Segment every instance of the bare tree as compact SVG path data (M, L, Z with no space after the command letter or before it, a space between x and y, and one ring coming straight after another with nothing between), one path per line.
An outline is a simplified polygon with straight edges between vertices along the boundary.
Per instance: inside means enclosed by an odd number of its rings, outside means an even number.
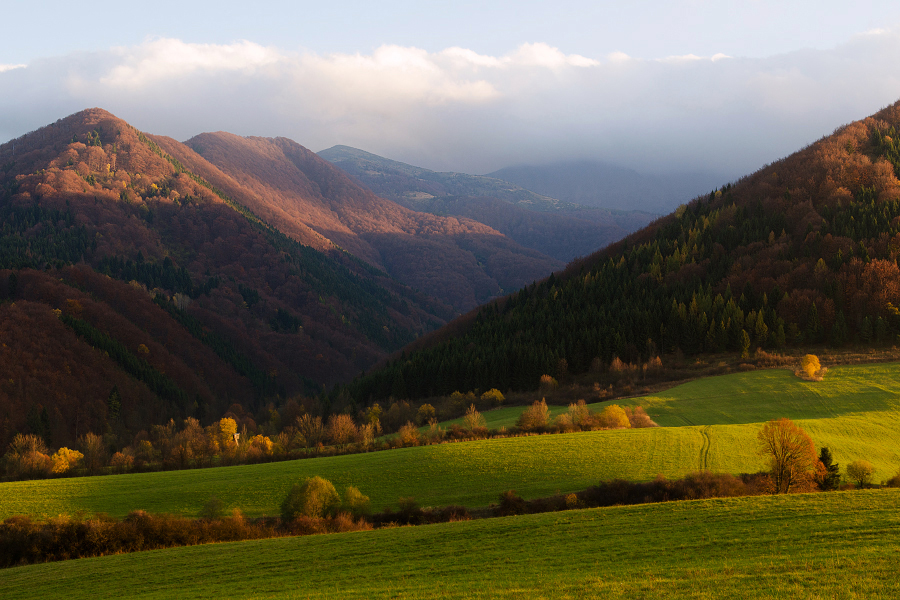
M804 480L809 473L816 465L818 460L812 440L801 428L787 418L768 421L758 433L759 453L769 459L775 493L788 493L792 487Z

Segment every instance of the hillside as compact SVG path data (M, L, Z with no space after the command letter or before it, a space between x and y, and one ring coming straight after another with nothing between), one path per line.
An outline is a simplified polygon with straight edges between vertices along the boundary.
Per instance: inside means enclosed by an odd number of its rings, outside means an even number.
M317 153L380 195L413 210L438 215L450 215L474 220L495 229L524 246L565 262L591 253L646 225L655 216L647 212L633 211L615 211L565 202L535 193L500 179L450 172L436 172L388 159L347 146L337 146Z
M120 517L135 509L195 516L212 495L252 516L277 514L280 500L297 478L318 475L333 481L338 488L355 485L369 495L376 510L394 505L399 497L413 497L424 506L462 505L474 509L496 502L498 494L511 488L527 499L582 490L597 482L621 478L633 481L648 481L660 474L672 480L700 470L736 474L759 471L766 463L756 452L757 434L765 421L785 416L795 421L811 435L817 449L827 446L842 469L853 460L867 460L876 467L875 481L883 481L894 475L900 466L900 376L894 363L833 368L822 382L806 382L783 370L767 370L701 379L649 396L616 402L625 405L641 405L661 427L491 439L413 447L394 450L251 465L150 473L0 483L0 519L16 514L47 515L101 512ZM522 410L521 406L484 412L490 426L512 425L509 413Z
M778 598L861 597L876 599L895 598L900 590L896 575L896 508L900 495L897 489L735 498L592 509L350 533L214 544L17 567L0 571L0 584L7 599L46 598L90 599L102 596L153 598L480 598Z
M627 211L638 209L654 213L665 214L697 195L701 191L713 188L719 181L719 177L709 173L678 173L666 175L646 175L631 169L594 161L575 161L541 165L522 165L503 168L487 176L508 181L539 193L559 198L562 202Z
M476 389L533 390L544 373L560 379L610 365L615 357L638 366L655 355L692 355L727 351L745 353L762 348L893 344L900 333L900 271L896 262L900 247L900 147L896 128L900 126L900 106L894 105L867 119L839 128L835 133L751 175L694 201L620 242L568 266L566 270L490 305L420 342L401 359L355 382L351 390L359 399L381 399L402 388L413 398Z
M320 390L322 386L347 378L451 316L450 306L416 292L346 252L300 245L162 150L152 140L104 110L92 109L73 115L0 147L0 329L4 332L0 370L0 448L17 432L40 432L53 446L71 445L78 436L89 431L127 436L173 417L217 418L235 402L254 413L275 398ZM198 157L196 162L207 175L221 172Z
M160 146L192 170L197 170L215 185L236 198L266 221L289 235L302 239L303 231L310 230L411 287L447 303L458 312L465 312L492 298L533 281L562 266L562 262L520 245L492 228L466 218L442 217L413 211L377 196L351 179L339 169L293 141L283 138L244 138L222 132L197 135L183 145L157 138ZM207 176L201 168L201 155L229 177L211 171Z

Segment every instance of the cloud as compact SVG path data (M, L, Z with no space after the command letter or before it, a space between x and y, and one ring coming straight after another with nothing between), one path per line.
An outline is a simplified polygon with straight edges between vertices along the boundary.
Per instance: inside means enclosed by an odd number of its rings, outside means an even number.
M18 64L14 65L10 64L0 64L0 73L11 70L24 68L27 66L23 64Z
M110 51L122 61L98 81L102 85L112 87L124 87L136 90L162 82L181 78L199 72L214 73L251 72L277 62L281 57L275 50L244 41L229 45L190 44L174 39L156 39L135 48L116 48Z
M830 50L806 50L760 59L685 55L645 61L617 52L596 58L580 56L543 43L524 44L496 57L455 46L434 53L412 47L384 45L367 54L289 52L247 41L223 45L195 44L175 39L150 39L136 46L62 56L22 66L0 66L0 89L16 91L0 95L0 139L9 139L91 105L104 107L141 129L184 139L203 131L226 130L242 135L287 136L315 150L343 143L430 168L484 172L516 163L539 163L567 159L598 159L646 171L703 170L739 176L803 146L845 122L864 117L900 97L900 80L895 67L900 51L900 34L891 30L865 32Z

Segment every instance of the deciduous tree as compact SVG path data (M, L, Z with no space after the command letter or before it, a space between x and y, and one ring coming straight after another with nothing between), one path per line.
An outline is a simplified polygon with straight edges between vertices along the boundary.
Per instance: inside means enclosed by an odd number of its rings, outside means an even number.
M805 479L816 464L817 460L813 443L809 435L789 419L783 418L767 422L758 433L758 452L769 460L770 470L775 493L787 493L800 482Z
M870 462L863 460L857 460L848 464L846 468L847 478L856 483L857 487L861 489L871 484L875 470L874 466Z

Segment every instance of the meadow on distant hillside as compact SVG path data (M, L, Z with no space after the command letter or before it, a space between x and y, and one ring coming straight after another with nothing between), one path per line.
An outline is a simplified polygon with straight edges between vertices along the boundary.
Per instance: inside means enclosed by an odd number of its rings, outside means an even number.
M894 363L832 368L822 382L806 382L783 370L756 371L698 380L651 397L635 398L619 403L640 404L664 427L482 440L286 462L182 471L4 483L0 485L0 519L15 514L49 516L87 511L122 516L135 509L195 516L212 495L252 516L277 514L279 504L293 482L315 474L332 480L338 488L352 484L371 497L374 510L395 505L400 497L413 497L423 506L463 505L474 509L497 501L499 493L513 488L525 499L578 490L609 479L648 480L660 474L673 479L700 470L731 473L756 472L766 465L755 451L756 434L764 420L786 416L797 421L811 436L817 447L828 446L842 466L855 459L869 460L876 467L875 482L892 477L900 466L900 371ZM489 426L496 426L495 414L508 421L521 407L485 412Z
M0 571L0 586L5 600L36 598L94 599L99 597L158 598L506 598L510 599L541 598L896 598L900 592L896 574L899 489L751 497L593 509L353 533L207 545L12 568Z

